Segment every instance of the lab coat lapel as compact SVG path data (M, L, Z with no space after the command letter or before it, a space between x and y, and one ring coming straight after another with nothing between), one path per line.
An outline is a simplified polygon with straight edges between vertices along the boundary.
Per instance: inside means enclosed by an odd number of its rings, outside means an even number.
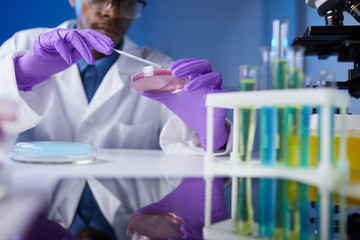
M130 76L131 72L135 71L138 67L144 65L136 61L125 56L120 55L115 62L108 71L95 94L91 102L90 101L89 107L85 113L84 120L89 117L99 108L102 106L112 97L131 84L130 80ZM138 56L140 53L138 49L132 41L125 36L123 50L131 54Z
M92 99L86 112L84 118L87 118L99 108L107 101L124 87L124 80L120 72L121 70L117 60L113 65L108 71Z
M68 113L69 117L73 118L75 122L79 121L75 119L82 119L82 118L88 107L88 103L84 89L78 69L77 64L74 64L66 70L57 74L61 75L58 80L55 84L57 84L60 94L65 96L61 98L61 101L67 101L61 104L67 108L69 108Z
M110 191L100 182L96 179L92 177L88 177L87 181L91 189L95 199L97 202L101 211L106 219L110 224L114 224L115 214L120 206L121 205L121 201Z

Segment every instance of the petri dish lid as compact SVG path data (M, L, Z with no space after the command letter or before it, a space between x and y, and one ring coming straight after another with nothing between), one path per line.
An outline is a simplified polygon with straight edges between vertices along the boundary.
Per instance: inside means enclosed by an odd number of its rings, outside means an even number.
M35 141L31 142L20 142L14 145L9 154L10 159L16 162L28 163L51 164L84 164L89 163L95 161L96 157L96 150L91 145L82 143L74 142L63 142L41 141Z
M185 85L189 80L188 78L178 78L174 77L168 69L168 66L146 66L136 70L136 71L131 74L131 83L133 88L139 91L147 93L160 93L177 92L183 89Z
M146 212L135 215L130 218L127 230L127 234L131 240L163 240L173 237L182 237L185 235L181 230L181 225L183 224L183 220L175 215L171 213L153 212Z

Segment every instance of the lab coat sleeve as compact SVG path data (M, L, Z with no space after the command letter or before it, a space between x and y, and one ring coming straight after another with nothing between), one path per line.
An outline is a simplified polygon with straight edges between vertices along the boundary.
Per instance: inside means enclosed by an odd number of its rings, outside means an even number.
M20 133L33 127L39 123L50 109L54 96L52 89L52 85L51 81L47 80L33 87L32 90L27 92L19 91L17 86L13 58L24 55L31 46L38 35L42 32L46 31L48 29L38 29L21 31L15 34L2 45L0 49L0 83L2 87L0 89L0 98L15 100L18 104L18 119L15 123L7 124L8 130L16 133Z
M177 116L173 116L165 125L162 130L160 136L160 145L163 150L167 153L174 154L197 155L205 155L205 150L201 146L197 134L189 127L179 118ZM215 152L215 155L223 155L227 154L231 151L232 141L232 125L230 121L226 119L226 124L230 131L228 141L225 148L219 150Z
M18 104L18 117L16 122L7 125L8 131L19 133L32 128L40 122L49 110L53 101L54 95L52 91L52 84L50 80L47 80L33 87L31 91L24 92L18 90L14 68L13 59L17 56L25 53L21 52L10 54L10 55L0 60L0 71L1 75L0 80L1 84L0 93L0 98L8 99L16 101Z

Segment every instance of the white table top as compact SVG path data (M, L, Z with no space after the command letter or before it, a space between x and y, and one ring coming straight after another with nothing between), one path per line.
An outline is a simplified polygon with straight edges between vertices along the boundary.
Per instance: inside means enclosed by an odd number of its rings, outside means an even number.
M93 177L111 177L128 178L126 177L139 178L178 177L203 177L203 164L204 158L203 156L167 154L160 150L140 150L118 149L98 149L96 161L88 164L43 164L21 163L10 161L9 165L11 172L11 179L13 185L27 188L35 184L39 187L48 185L62 178Z
M30 217L32 211L27 211L37 204L41 204L42 198L47 196L47 191L61 178L95 177L104 178L152 178L175 177L203 177L203 156L183 155L175 155L167 154L160 150L97 149L97 160L88 164L50 164L20 163L9 160L6 166L9 176L9 181L11 190L14 194L10 195L5 198L0 198L0 208L3 218L0 217L0 223L7 221L7 231L0 230L0 239L8 239L9 236L25 219ZM13 216L9 221L8 216L11 215ZM15 208L20 211L14 211Z

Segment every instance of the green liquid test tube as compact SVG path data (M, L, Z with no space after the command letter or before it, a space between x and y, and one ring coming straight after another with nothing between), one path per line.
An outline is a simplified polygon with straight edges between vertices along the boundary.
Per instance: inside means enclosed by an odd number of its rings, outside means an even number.
M285 131L284 138L284 144L283 153L285 167L296 168L300 167L302 146L301 143L301 128L302 120L301 122L302 106L285 106L285 122L284 127ZM300 212L300 198L301 200L300 191L300 183L293 181L287 181L285 187L287 194L286 193L285 210L285 219L286 219L284 227L284 239L300 239L300 235L308 235L305 233L300 234L301 231L306 231L306 229L301 228L301 219L306 217L300 214L306 212ZM293 89L298 88L302 88L304 83L303 65L304 47L296 46L287 49L288 71L289 76L288 83L288 88Z
M251 236L253 231L253 209L251 195L251 178L239 178L238 203L238 209L237 218L236 231L238 235L247 236ZM250 162L253 146L255 134L256 121L255 116L255 108L250 106L248 107L243 107L239 109L240 129L239 139L240 147L240 154L242 161L246 162ZM249 65L243 65L239 67L239 71L240 91L249 91L256 90L257 78L257 66Z
M274 189L276 192L276 204L275 206L276 210L274 226L274 235L272 239L277 240L284 239L284 227L287 220L285 215L287 199L286 194L286 180L277 180L276 189ZM276 108L274 107L276 118L275 147L276 151L276 165L284 165L285 135L285 130L284 126L285 122L285 106L277 106ZM271 81L273 89L283 89L287 87L288 78L287 65L286 60L278 58L276 56L272 56L271 63Z

